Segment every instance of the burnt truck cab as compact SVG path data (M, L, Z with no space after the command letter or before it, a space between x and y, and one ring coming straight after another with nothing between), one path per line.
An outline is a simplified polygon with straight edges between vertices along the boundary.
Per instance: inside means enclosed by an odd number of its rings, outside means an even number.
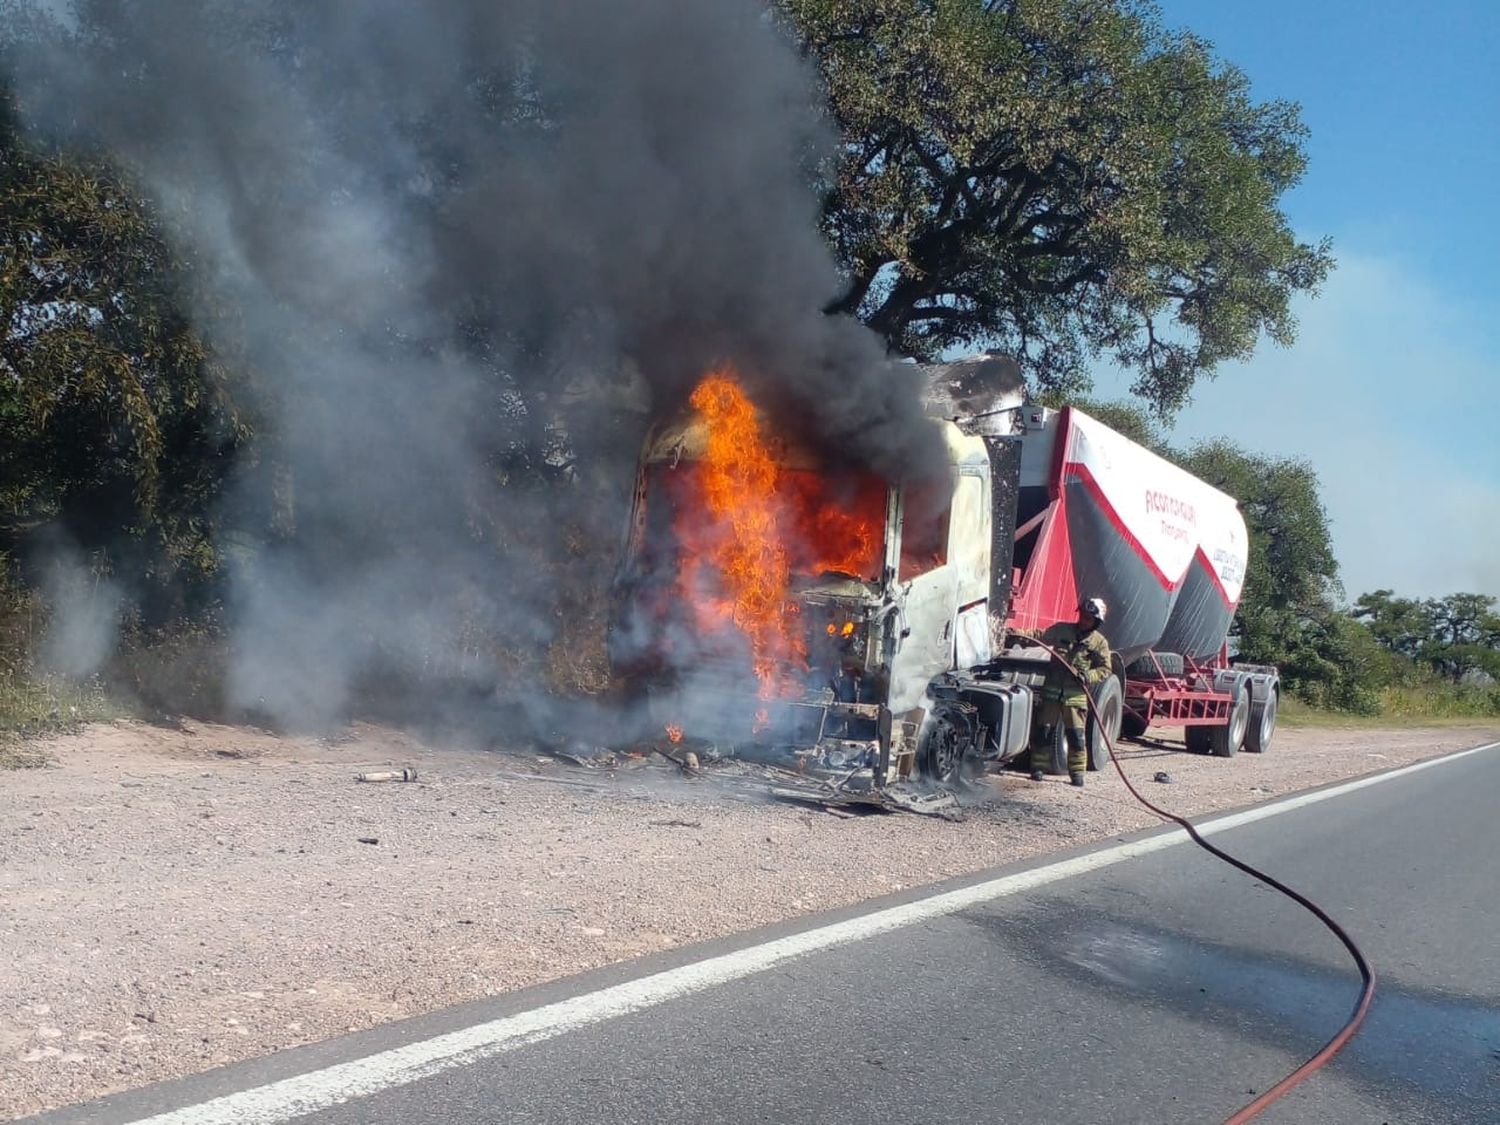
M1136 719L1171 721L1172 693L1192 698L1198 723L1228 725L1238 704L1222 647L1244 568L1244 527L1234 501L1084 415L1029 405L1015 369L986 358L928 368L927 420L940 432L949 470L947 481L921 486L829 471L798 449L769 436L784 527L784 587L778 589L776 646L753 645L730 605L695 583L696 553L709 546L695 517L701 504L700 468L710 441L703 420L688 413L654 427L643 449L610 617L609 654L616 680L645 706L651 724L740 755L765 755L863 780L876 789L919 776L951 782L978 763L1009 760L1029 746L1034 693L1046 669L1039 651L1006 644L1008 630L1071 619L1082 588L1106 597L1113 609L1105 634L1123 651L1099 701L1107 730L1090 731L1094 747ZM1163 637L1191 640L1192 654L1179 653L1178 680L1157 679L1147 697L1129 695L1131 658L1153 660ZM1156 509L1193 503L1211 509L1209 549Z
M688 413L653 427L643 448L611 614L608 649L616 679L648 706L653 724L740 751L792 756L811 766L866 770L875 786L919 773L918 751L944 688L939 678L991 661L996 639L995 598L1007 594L1018 453L954 422L955 405L937 378L927 408L947 455L949 480L921 485L891 484L867 475L830 473L796 448L769 436L781 491L847 518L834 527L801 527L791 518L789 579L784 614L802 643L769 694L749 671L755 659L737 630L717 628L684 588L684 554L695 534L684 529L685 506L697 500L692 480L709 441L703 421ZM994 754L1009 755L1024 747L1030 699L1015 691L1020 702L1011 706ZM1013 416L1024 400L1018 379L984 399L988 407ZM995 559L997 507L1002 512L998 539L1007 559L997 591ZM966 740L951 740L951 753L974 753ZM997 472L1009 482L996 489ZM805 550L799 540L820 540Z

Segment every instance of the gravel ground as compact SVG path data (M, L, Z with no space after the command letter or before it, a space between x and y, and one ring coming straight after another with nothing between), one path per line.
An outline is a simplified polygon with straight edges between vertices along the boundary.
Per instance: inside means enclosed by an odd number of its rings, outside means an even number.
M47 742L54 767L0 774L0 1116L21 1116L636 957L1155 824L1112 775L1094 775L1081 792L1057 778L1036 786L1017 774L991 779L989 796L959 824L895 814L843 818L793 805L746 802L647 765L610 778L526 755L458 751L427 746L388 730L360 727L336 742L280 738L245 728L186 725L179 730L124 722ZM1500 738L1497 729L1282 730L1272 753L1226 761L1189 755L1170 742L1127 747L1122 755L1131 776L1164 806L1190 815L1231 807ZM415 784L356 785L356 770L395 765L419 769ZM1150 782L1157 770L1171 771L1171 786Z

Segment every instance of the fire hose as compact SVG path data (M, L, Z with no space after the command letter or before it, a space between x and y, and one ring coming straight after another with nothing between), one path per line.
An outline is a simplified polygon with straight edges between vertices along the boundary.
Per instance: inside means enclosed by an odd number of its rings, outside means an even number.
M1044 650L1081 684L1090 718L1108 752L1111 761L1130 794L1155 815L1184 829L1193 842L1213 856L1286 896L1308 911L1332 933L1349 953L1360 973L1362 985L1351 1015L1339 1031L1314 1054L1269 1089L1225 1119L1224 1125L1240 1125L1251 1120L1330 1061L1353 1037L1366 1018L1376 990L1376 974L1362 950L1342 926L1314 901L1247 862L1237 858L1205 839L1188 819L1160 808L1141 794L1132 783L1122 766L1085 678L1053 648L1034 638L1027 639Z

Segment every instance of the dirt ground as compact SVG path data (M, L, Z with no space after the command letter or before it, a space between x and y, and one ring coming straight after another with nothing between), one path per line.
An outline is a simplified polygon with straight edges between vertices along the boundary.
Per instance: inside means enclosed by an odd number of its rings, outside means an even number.
M357 728L339 741L279 738L251 729L189 724L177 729L121 722L44 743L54 766L0 774L0 1116L21 1116L675 947L1153 825L1113 775L1093 775L1082 791L1057 778L1036 786L1016 773L991 779L988 795L957 824L900 814L841 817L795 805L746 801L709 782L681 779L662 763L607 775L528 754L444 750L380 728ZM1500 729L1448 728L1432 730L1283 730L1270 754L1225 760L1187 755L1179 745L1125 746L1124 765L1152 799L1187 815L1238 806L1500 738ZM415 765L415 784L358 784L357 770ZM1151 781L1158 769L1171 772L1171 785Z

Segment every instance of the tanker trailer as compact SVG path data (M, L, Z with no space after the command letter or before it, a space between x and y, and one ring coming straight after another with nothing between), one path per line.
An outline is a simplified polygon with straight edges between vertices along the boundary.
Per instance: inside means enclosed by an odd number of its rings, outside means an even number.
M1105 597L1112 609L1105 633L1118 653L1116 674L1095 690L1108 735L1143 732L1148 723L1181 725L1193 746L1233 754L1253 716L1262 720L1249 745L1263 750L1275 721L1275 670L1233 668L1223 645L1243 578L1247 537L1234 501L1077 410L1052 411L1026 403L1024 383L1009 360L980 358L924 368L927 412L947 448L951 477L941 489L877 480L816 451L795 448L719 374L705 379L688 410L655 426L645 442L610 618L609 653L617 679L646 707L656 727L734 753L795 759L798 769L838 771L841 787L886 790L916 776L946 782L1024 752L1046 660L1008 641L1011 630L1072 618L1081 590ZM1089 736L1091 768L1105 761L1097 723Z
M1243 586L1249 547L1245 524L1234 499L1076 409L1050 410L1030 405L1022 411L1020 467L1013 563L1016 578L1006 623L1014 628L1039 627L1071 617L1080 595L1104 596L1112 612L1104 630L1116 659L1116 676L1096 689L1096 704L1111 732L1139 738L1149 725L1182 727L1188 748L1230 757L1242 747L1257 752L1268 749L1275 729L1280 683L1275 668L1230 664L1226 641ZM1091 768L1097 768L1103 751L1097 728L1089 730ZM1055 772L1063 772L1061 738L1054 740ZM1014 649L1001 662L1020 671Z

